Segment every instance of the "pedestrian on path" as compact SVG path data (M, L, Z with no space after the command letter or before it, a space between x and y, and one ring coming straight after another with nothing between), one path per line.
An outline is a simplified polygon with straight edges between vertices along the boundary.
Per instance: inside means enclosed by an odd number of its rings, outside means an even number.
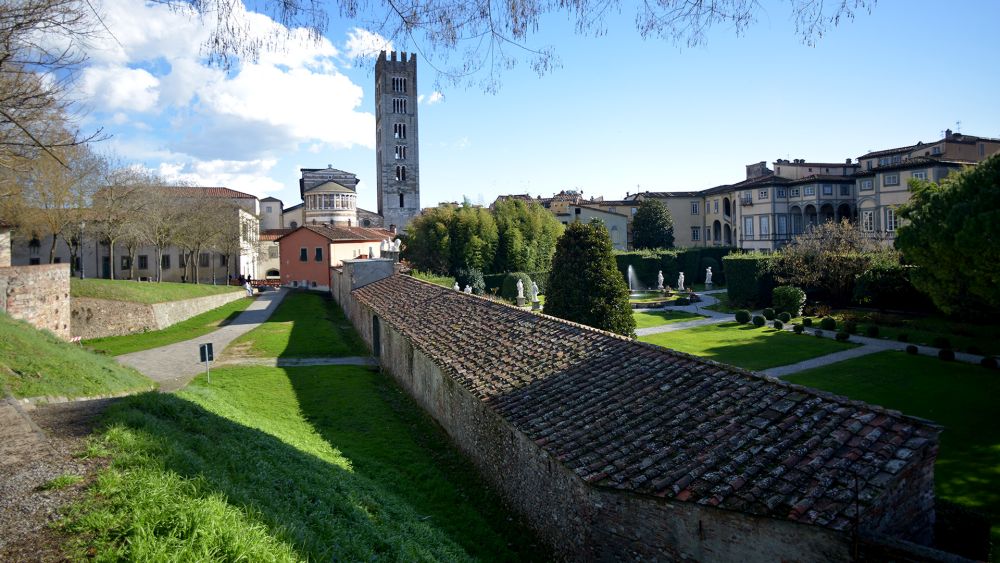
M245 282L244 287L247 292L247 296L249 297L253 297L253 288L250 283L249 279Z

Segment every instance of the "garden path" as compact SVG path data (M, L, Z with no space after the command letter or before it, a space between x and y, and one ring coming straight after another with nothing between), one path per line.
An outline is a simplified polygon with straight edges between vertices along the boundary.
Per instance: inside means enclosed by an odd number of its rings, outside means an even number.
M712 294L724 293L726 289L719 289L700 293L703 301L685 306L674 306L657 309L648 309L644 311L655 311L659 310L682 311L704 316L708 318L673 323L636 330L636 335L641 336L686 329L701 326L733 321L733 315L728 313L722 313L706 309L706 307L718 303L718 299Z

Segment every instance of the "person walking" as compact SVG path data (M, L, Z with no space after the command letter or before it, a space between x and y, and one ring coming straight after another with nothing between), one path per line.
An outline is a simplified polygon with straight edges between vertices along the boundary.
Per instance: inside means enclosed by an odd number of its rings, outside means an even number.
M253 297L253 288L250 283L249 279L247 279L244 284L244 288L246 289L248 298L249 297Z

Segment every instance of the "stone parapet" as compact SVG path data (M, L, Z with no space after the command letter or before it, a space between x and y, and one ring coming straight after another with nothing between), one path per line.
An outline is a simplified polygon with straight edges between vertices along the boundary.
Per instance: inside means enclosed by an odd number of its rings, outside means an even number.
M12 317L23 320L40 329L48 330L64 340L70 337L70 273L68 264L51 264L47 265L0 267L0 308Z
M184 320L244 297L244 291L235 291L230 293L162 303L149 304L88 298L75 298L72 303L72 336L87 339L124 335L156 330L161 330Z

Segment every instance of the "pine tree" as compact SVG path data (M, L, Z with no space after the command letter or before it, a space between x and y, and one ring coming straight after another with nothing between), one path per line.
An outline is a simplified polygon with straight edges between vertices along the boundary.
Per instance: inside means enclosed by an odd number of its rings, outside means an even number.
M569 225L557 243L546 297L545 312L553 316L632 337L636 326L629 303L629 292L626 282L616 267L611 240L606 228L599 220L588 224L576 222Z

